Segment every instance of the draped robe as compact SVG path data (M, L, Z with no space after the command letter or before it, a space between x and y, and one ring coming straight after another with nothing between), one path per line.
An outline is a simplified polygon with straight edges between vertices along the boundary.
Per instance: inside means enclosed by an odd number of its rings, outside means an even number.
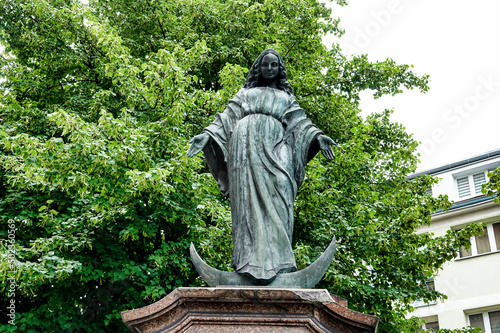
M293 216L293 202L297 194L297 189L303 182L306 164L320 150L316 139L318 135L323 134L305 115L304 111L295 100L294 96L277 89L265 87L243 88L231 100L223 113L217 113L215 121L203 130L212 138L203 150L211 171L221 191L230 196L233 234L233 251L231 263L236 272L249 276L256 281L264 284L273 280L277 274L297 270L292 248Z

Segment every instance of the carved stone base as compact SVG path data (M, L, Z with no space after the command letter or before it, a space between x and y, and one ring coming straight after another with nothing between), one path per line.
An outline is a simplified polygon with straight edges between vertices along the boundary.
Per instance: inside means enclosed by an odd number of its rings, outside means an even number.
M122 319L131 332L141 333L158 332L194 332L271 333L286 332L290 333L315 332L376 332L378 321L377 317L353 311L347 308L347 300L330 294L325 289L290 289L247 287L219 287L217 288L178 288L161 300L146 307L123 312Z

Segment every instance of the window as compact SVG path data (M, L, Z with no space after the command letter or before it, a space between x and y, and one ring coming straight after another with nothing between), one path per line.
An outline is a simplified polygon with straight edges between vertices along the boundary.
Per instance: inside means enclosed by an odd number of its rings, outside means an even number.
M458 192L458 198L465 198L469 197L473 195L480 195L482 194L481 190L483 185L488 181L487 176L487 171L481 171L481 172L461 177L456 179Z
M422 318L425 322L422 324L420 332L424 329L431 331L439 330L439 326L438 317L436 316L430 316L432 317Z
M465 177L464 177L457 179L457 184L459 196L459 198L470 196L471 192L470 193L469 177L467 176Z
M485 311L481 313L469 315L469 326L476 327L482 329L483 332L488 333L500 333L500 310L496 311Z
M475 238L476 242L477 252L479 254L490 252L491 252L491 248L489 242L488 232L488 228L487 227L483 229L483 234L481 235L476 235Z
M499 182L497 181L499 180L498 177L493 177L488 180L493 183ZM488 173L492 173L495 169L490 169L489 168Z
M426 285L425 289L428 291L435 291L435 286L434 281L435 280L431 279L427 281L426 280Z
M431 322L425 323L425 328L429 330L437 330L439 329L439 325L438 321L435 321Z
M424 300L420 299L419 300L413 301L412 304L413 307L421 307L425 306L434 305L438 303L435 301L425 302ZM425 290L432 291L436 290L435 287L434 279L430 279L425 282Z
M498 250L500 250L500 223L494 223L496 224L492 224L492 226L495 242L497 251Z
M469 249L465 249L465 247L462 247L459 252L460 258L463 258L477 255L485 253L500 251L500 222L495 223L489 223L483 230L483 235L477 235L471 238L471 245Z
M475 192L477 194L481 193L482 184L486 183L486 177L484 172L476 174L474 174L473 177Z
M470 326L482 329L483 333L485 330L484 322L483 318L483 314L476 314L474 315L470 315L469 318L469 324Z

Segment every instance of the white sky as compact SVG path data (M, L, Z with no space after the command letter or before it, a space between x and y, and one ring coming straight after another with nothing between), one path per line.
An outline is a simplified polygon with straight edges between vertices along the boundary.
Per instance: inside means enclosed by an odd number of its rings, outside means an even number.
M361 103L362 115L381 111L386 108L395 110L392 120L403 124L409 133L413 133L416 140L423 142L419 147L421 163L417 171L422 171L454 162L500 148L500 64L500 0L351 0L347 7L332 5L334 17L341 17L341 27L347 31L342 38L329 37L325 41L329 46L333 42L338 42L346 54L368 54L370 61L383 60L390 57L400 64L413 64L416 74L430 74L430 92L423 94L415 90L394 96L385 96L375 101L371 92L362 93Z

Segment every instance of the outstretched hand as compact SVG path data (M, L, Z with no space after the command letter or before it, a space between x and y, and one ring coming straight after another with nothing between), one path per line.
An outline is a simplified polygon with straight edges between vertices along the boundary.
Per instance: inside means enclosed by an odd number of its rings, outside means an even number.
M196 155L201 152L208 142L210 137L207 133L201 133L201 134L194 136L189 142L191 145L187 152L187 157L192 157Z
M317 139L320 149L322 153L325 157L326 158L330 160L334 159L335 156L333 151L331 147L336 143L329 137L325 135L320 135Z

